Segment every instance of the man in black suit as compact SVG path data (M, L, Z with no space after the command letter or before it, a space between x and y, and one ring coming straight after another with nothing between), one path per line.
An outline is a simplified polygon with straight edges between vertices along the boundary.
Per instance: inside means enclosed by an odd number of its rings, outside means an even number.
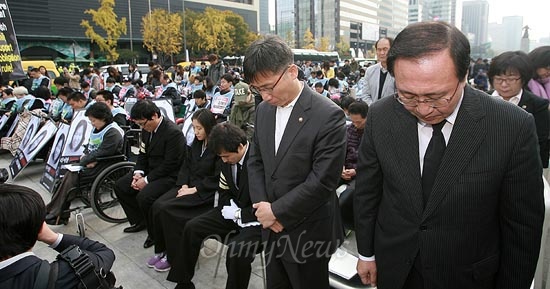
M491 64L487 73L492 86L495 90L492 95L514 104L520 107L529 113L533 115L536 124L539 147L539 151L543 168L548 168L550 146L549 145L550 115L548 111L549 102L548 100L537 96L527 90L527 84L532 78L532 76L535 72L527 54L521 51L509 51L501 54L492 59Z
M253 92L261 95L264 101L257 108L254 139L248 164L250 192L257 219L263 226L262 237L266 243L267 277L268 288L329 288L328 275L328 262L331 255L344 238L335 190L343 167L345 155L345 117L343 111L329 99L318 94L298 79L299 68L293 64L293 52L282 40L274 35L252 43L246 54L244 64L244 72Z
M33 288L43 260L33 254L32 250L37 240L45 243L60 253L72 245L78 245L80 249L86 253L96 269L103 268L104 272L109 272L115 259L114 252L101 243L84 238L68 235L58 234L52 231L43 220L47 210L40 195L32 189L16 185L2 184L0 188L0 289L22 289ZM66 261L57 259L58 271L55 288L76 288L81 282L74 271Z
M355 216L358 251L360 256L357 267L358 273L364 283L376 284L380 289L393 288L487 288L530 288L539 254L544 210L542 170L537 148L537 138L533 117L518 107L489 96L466 85L470 48L467 38L456 28L442 22L423 22L410 25L398 34L388 56L388 70L396 78L396 96L382 99L370 107L363 139L360 147L356 181Z
M175 257L167 280L178 282L177 289L195 287L191 281L194 275L195 267L203 240L208 237L214 238L228 245L226 264L228 277L225 288L247 288L249 283L252 262L256 254L261 251L261 228L252 211L252 203L250 199L247 168L246 164L249 153L249 146L245 133L240 128L228 123L222 123L214 127L209 137L209 145L223 160L220 177L218 206L210 211L189 221L185 226L180 244L181 250L179 256Z
M148 100L143 100L136 103L131 109L131 119L142 128L140 148L138 157L134 171L124 176L116 182L115 191L131 225L123 230L128 233L137 232L147 228L149 235L153 235L152 220L150 209L154 201L174 186L184 153L185 143L184 137L177 125L171 121L162 117L159 108L152 102ZM147 248L155 243L148 237L143 245Z

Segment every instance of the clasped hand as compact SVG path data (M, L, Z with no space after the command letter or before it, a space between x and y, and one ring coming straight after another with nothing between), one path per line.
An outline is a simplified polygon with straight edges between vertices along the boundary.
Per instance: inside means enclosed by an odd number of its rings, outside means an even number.
M195 187L189 188L188 185L183 185L178 191L178 193L176 197L181 197L181 196L193 194L197 192L197 189Z
M285 227L277 220L272 211L271 207L271 203L267 202L259 202L252 205L256 210L255 214L258 220L262 225L264 229L270 228L274 233L280 233Z
M145 178L140 174L134 174L133 177L131 185L132 188L139 191L143 189L147 184L145 181Z

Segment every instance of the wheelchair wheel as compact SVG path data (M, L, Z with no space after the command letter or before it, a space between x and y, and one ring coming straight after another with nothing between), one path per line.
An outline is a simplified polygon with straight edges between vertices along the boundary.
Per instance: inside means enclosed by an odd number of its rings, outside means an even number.
M104 169L93 182L90 193L91 202L91 206L96 215L103 220L112 223L122 223L128 221L124 211L119 202L114 190L116 181L133 170L135 163L131 162L119 162L121 163L116 163Z

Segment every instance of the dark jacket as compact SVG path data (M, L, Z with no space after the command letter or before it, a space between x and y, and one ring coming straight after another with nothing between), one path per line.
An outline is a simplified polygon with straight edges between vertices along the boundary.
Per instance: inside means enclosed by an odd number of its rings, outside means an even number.
M176 124L164 117L154 136L150 142L151 133L146 131L142 131L140 150L136 164L135 170L143 170L149 182L166 177L170 177L176 179L181 163L182 158L184 157L185 141L183 134Z
M549 141L550 119L550 113L548 110L549 102L548 100L537 96L525 89L524 89L518 106L533 115L537 131L539 150L543 168L548 168L549 156L549 148L550 150Z
M33 288L36 276L37 276L42 260L36 256L28 256L0 270L0 289L26 289ZM89 256L91 261L96 267L96 269L102 268L107 272L110 270L116 257L111 249L107 248L104 244L84 238L70 235L63 235L62 242L54 249L60 253L71 245L76 244ZM56 288L70 289L75 288L79 285L80 279L75 275L74 271L66 261L62 260L60 261L55 261L51 264L58 262L59 264L58 278L56 284Z
M199 196L203 203L208 203L213 202L215 192L218 188L220 172L221 159L213 152L208 147L202 152L202 147L203 141L198 141L196 138L189 149L186 157L181 167L176 184L177 188L185 184L189 187L196 187L198 196ZM199 205L198 203L194 205Z

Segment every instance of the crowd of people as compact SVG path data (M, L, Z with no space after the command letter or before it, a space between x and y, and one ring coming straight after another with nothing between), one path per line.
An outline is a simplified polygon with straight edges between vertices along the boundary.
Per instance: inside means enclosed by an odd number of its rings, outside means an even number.
M213 236L229 246L226 264L228 275L226 288L247 288L255 254L265 252L268 288L328 288L330 256L345 239L344 229L356 231L359 259L356 269L362 282L385 288L528 288L532 280L538 256L544 211L542 169L548 167L550 126L550 46L537 48L528 54L519 51L505 52L488 61L471 61L468 40L458 29L441 22L411 24L394 38L384 37L375 43L378 63L364 68L349 60L339 67L336 63L295 63L291 49L279 37L267 36L254 42L247 51L242 68L227 68L217 55L209 55L210 66L175 67L171 75L152 62L144 84L137 66L130 64L129 75L124 77L114 68L108 68L106 79L92 69L68 72L52 81L59 95L50 98L50 81L39 68L30 71L33 81L14 88L4 87L0 109L8 116L36 110L57 121L70 123L75 110L85 109L94 129L89 141L95 146L82 157L80 165L88 167L78 175L81 180L91 180L103 166L95 161L100 156L121 154L123 127L131 124L142 129L135 169L117 181L114 190L129 221L126 234L147 230L143 248L155 247L146 265L159 272L169 271L167 279L178 284L175 288L195 288L192 281L202 241ZM68 173L44 209L47 224L67 223L67 191L74 186L76 175ZM157 99L169 99L176 113L189 121L188 131L167 118L153 101ZM32 244L18 251L3 253L0 263L32 248ZM129 115L122 107L134 97ZM2 147L17 135L2 139Z

